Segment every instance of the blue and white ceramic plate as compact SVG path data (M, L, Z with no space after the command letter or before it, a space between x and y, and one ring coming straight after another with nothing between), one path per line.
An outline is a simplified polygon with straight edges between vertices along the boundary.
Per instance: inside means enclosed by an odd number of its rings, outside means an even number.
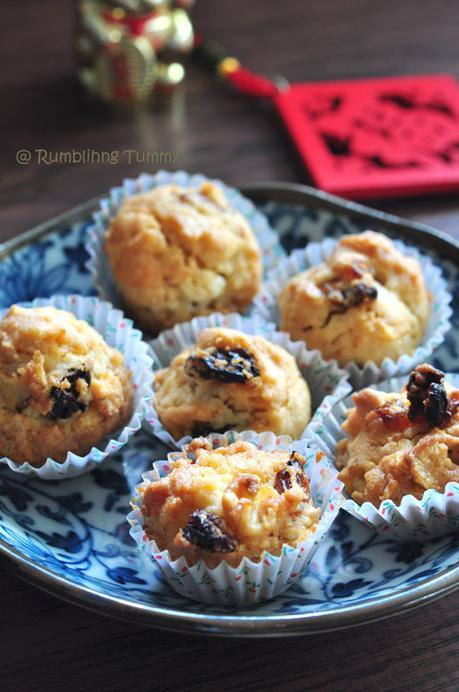
M0 469L0 557L10 569L48 592L113 616L167 629L237 636L273 636L303 634L342 628L383 618L452 592L459 584L459 535L452 535L421 544L400 544L375 533L342 511L304 578L286 593L270 602L242 610L198 604L174 594L151 564L144 564L129 534L129 527L126 521L131 493L142 472L164 453L160 445L141 432L134 436L122 451L86 475L72 480L45 482L29 477L25 478L4 468ZM441 264L448 279L456 308L451 331L435 354L434 363L446 371L459 371L459 246L446 237L420 225L411 224L307 188L272 185L243 190L261 206L288 251L310 241L370 227L411 242L429 252ZM85 267L84 234L95 206L92 202L0 247L0 307L39 296L70 292L89 294L95 291Z

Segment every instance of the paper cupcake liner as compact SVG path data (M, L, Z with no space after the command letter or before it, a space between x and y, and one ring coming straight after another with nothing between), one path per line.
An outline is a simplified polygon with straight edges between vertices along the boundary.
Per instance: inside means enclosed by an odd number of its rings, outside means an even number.
M390 500L383 501L379 508L368 502L359 505L344 492L347 497L343 505L344 509L357 519L364 522L377 530L403 541L422 541L459 530L459 483L449 482L442 493L432 489L426 490L420 501L411 495L404 496L399 506ZM310 444L319 447L335 464L336 460L336 449L338 441L344 438L345 434L341 427L347 416L348 410L354 406L351 395L335 405L322 419L322 424L311 437ZM375 389L385 392L400 392L407 380L406 376L388 380L371 386ZM459 387L459 374L445 374L445 380L456 387Z
M58 295L48 298L38 298L28 303L18 303L27 307L52 306L72 313L79 319L85 320L101 334L109 345L116 348L122 352L126 366L131 370L133 389L133 410L130 420L113 438L102 441L101 447L93 447L84 457L69 451L63 463L50 458L38 469L27 462L19 464L6 457L0 458L0 463L5 464L13 471L26 475L33 475L45 480L57 480L76 477L88 471L105 459L108 455L118 451L140 427L150 405L153 394L152 387L152 360L148 353L148 345L143 341L141 332L134 328L131 320L125 318L121 311L113 308L109 303L101 301L94 297L85 297L78 295ZM0 319L6 314L7 309L0 311Z
M163 185L174 184L184 187L197 187L206 182L212 182L223 190L230 204L246 218L254 233L261 248L264 272L274 267L278 261L285 253L279 241L279 236L270 226L266 217L246 198L235 189L227 186L222 181L207 178L199 174L191 175L183 171L174 172L160 171L153 175L144 173L136 179L125 179L121 187L111 189L110 196L100 201L100 210L93 215L94 224L88 229L85 247L89 255L86 266L90 273L99 296L115 305L122 305L122 301L117 290L108 258L104 248L105 236L111 221L118 211L125 198Z
M154 540L149 539L143 528L142 501L140 490L170 471L170 462L181 453L170 454L167 461L158 462L153 465L153 470L143 475L143 481L136 489L137 493L132 502L133 510L127 517L131 526L130 533L143 554L158 567L170 586L180 594L198 601L223 605L248 605L272 598L286 590L301 577L314 555L320 542L326 534L337 515L342 501L342 483L337 480L337 472L329 461L304 441L294 441L288 436L277 437L272 433L255 434L252 430L241 433L228 432L222 435L214 434L208 436L214 447L226 446L238 440L250 442L264 450L284 449L301 453L306 459L305 469L311 485L311 496L314 506L321 508L321 516L316 529L307 539L296 546L284 545L280 556L275 556L267 552L263 553L259 562L254 562L245 557L237 567L231 567L224 560L217 568L210 568L202 561L190 567L183 556L174 561L167 550L160 550Z
M369 360L362 366L352 361L342 367L349 373L351 384L358 389L391 377L397 377L409 372L418 364L426 361L432 353L442 342L445 334L450 328L450 318L452 314L450 303L452 298L440 268L433 263L431 257L421 254L418 250L399 241L394 241L394 245L403 253L414 258L420 263L425 283L432 296L431 312L420 344L411 355L404 354L396 360L385 358L379 366ZM259 294L255 299L252 313L279 326L280 318L277 300L280 293L292 277L328 259L332 253L338 241L334 239L325 239L325 241L309 243L306 248L293 251L289 256L279 261L275 270L270 273Z
M162 332L157 338L149 342L153 358L155 370L168 366L171 362L183 349L195 344L200 333L208 327L223 327L235 329L245 333L264 337L269 341L282 347L294 357L300 370L310 389L313 415L300 438L310 435L321 423L322 417L331 409L335 402L344 397L350 392L351 388L348 382L348 374L337 366L336 362L325 362L319 351L308 351L303 342L292 342L286 333L277 332L275 326L256 317L244 317L236 313L226 314L214 313L209 316L195 318L189 322L176 325L173 329ZM176 441L162 424L155 408L153 398L151 407L146 416L146 427L150 425L152 433L170 447L180 447L190 440L190 435Z

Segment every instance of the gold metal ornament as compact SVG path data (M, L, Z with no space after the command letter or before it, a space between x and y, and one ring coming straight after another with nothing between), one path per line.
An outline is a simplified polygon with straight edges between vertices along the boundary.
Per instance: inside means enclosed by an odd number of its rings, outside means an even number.
M113 0L77 0L77 30L75 44L77 59L77 74L80 81L90 93L109 103L139 104L148 101L157 89L174 90L181 84L185 77L185 70L180 57L192 49L194 38L192 23L187 12L193 4L188 0Z

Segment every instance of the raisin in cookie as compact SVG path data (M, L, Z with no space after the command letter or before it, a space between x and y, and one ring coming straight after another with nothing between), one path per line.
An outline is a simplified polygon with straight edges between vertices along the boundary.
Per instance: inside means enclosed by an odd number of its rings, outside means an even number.
M0 454L20 463L25 461L38 468L49 458L63 462L69 451L83 455L126 422L129 418L132 406L132 389L129 369L125 367L122 354L107 345L101 336L85 322L77 319L70 313L51 307L24 308L19 306L12 306L0 324Z
M309 388L302 376L293 356L283 349L260 336L252 336L232 329L210 328L200 334L196 345L184 350L172 360L170 366L157 372L155 378L155 405L162 424L177 439L187 435L205 435L212 431L221 432L231 429L240 431L250 429L258 432L267 431L299 437L309 421L311 414L311 404Z
M318 349L326 359L336 359L341 366L353 360L360 366L371 360L379 366L386 357L396 360L402 355L413 353L422 338L430 310L430 297L425 285L420 266L416 260L401 253L387 237L368 230L362 234L343 236L328 260L293 277L284 288L279 297L281 328L290 333L293 339L305 341L309 348Z
M146 331L155 333L198 315L205 315L215 311L241 311L249 304L259 289L262 271L261 255L257 240L245 218L229 205L222 190L212 183L204 183L198 188L183 188L175 185L159 186L148 192L130 197L124 200L107 233L105 245L117 287L128 311Z
M215 567L223 560L236 567L245 556L254 561L260 561L263 551L279 556L284 544L295 546L306 539L316 528L321 512L311 501L309 481L303 469L306 460L300 453L281 450L268 452L257 449L253 444L241 441L215 449L205 439L196 439L186 447L182 456L171 463L171 472L165 477L143 488L142 509L145 530L150 539L155 540L161 550L167 549L173 560L183 556L191 566L201 559L210 567Z
M404 495L412 495L419 499L428 488L443 491L447 482L459 482L459 391L444 384L444 373L426 364L418 366L411 374L406 387L401 393L387 393L368 388L353 395L355 407L350 410L342 429L349 435L338 443L338 467L342 469L339 475L353 499L360 504L366 500L377 506L385 499L390 499L399 504Z

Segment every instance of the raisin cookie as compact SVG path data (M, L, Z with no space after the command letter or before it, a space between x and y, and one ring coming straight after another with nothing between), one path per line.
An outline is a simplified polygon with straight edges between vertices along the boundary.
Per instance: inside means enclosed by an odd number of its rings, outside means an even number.
M106 236L105 247L119 292L127 310L146 331L155 333L196 316L219 312L241 311L250 303L260 287L262 271L261 254L256 237L245 218L230 206L222 190L213 183L205 182L198 188L186 188L173 185L159 186L148 192L126 198L112 222Z
M325 359L336 359L340 366L353 361L361 366L370 360L379 366L386 357L395 360L404 354L412 354L422 338L430 311L430 299L418 261L401 253L386 236L370 231L342 237L330 257L324 262L293 277L278 296L282 330L289 332L293 340L304 340L310 348L319 349Z
M18 463L27 462L38 468L49 458L63 462L69 451L82 455L86 454L109 434L121 427L130 417L132 406L132 389L130 372L126 367L120 352L108 346L100 335L88 324L66 311L50 307L25 308L13 305L0 324L0 454Z
M144 529L149 538L155 540L161 551L167 549L174 560L183 556L190 566L202 559L211 569L223 561L234 567L245 557L255 562L259 561L264 551L280 556L283 544L294 546L303 541L315 530L320 517L320 510L312 504L309 481L303 469L306 460L301 454L284 450L264 451L249 442L240 441L215 449L206 439L196 439L186 447L183 455L171 463L171 472L165 477L142 488L143 498Z
M387 393L368 388L353 395L355 407L350 410L342 427L348 437L339 441L337 464L341 471L339 475L351 497L359 504L368 501L378 507L383 500L389 499L398 504L406 494L420 499L428 488L442 492L449 481L459 482L459 390L453 389L445 382L443 373L426 363L414 369L403 392Z
M169 366L157 372L155 378L155 404L160 420L168 432L176 439L186 435L196 436L233 429L239 431L250 429L257 432L266 431L300 437L311 417L311 399L308 385L302 376L293 356L283 349L260 336L248 335L233 329L219 328L210 328L201 332L195 346L189 347L176 356Z

